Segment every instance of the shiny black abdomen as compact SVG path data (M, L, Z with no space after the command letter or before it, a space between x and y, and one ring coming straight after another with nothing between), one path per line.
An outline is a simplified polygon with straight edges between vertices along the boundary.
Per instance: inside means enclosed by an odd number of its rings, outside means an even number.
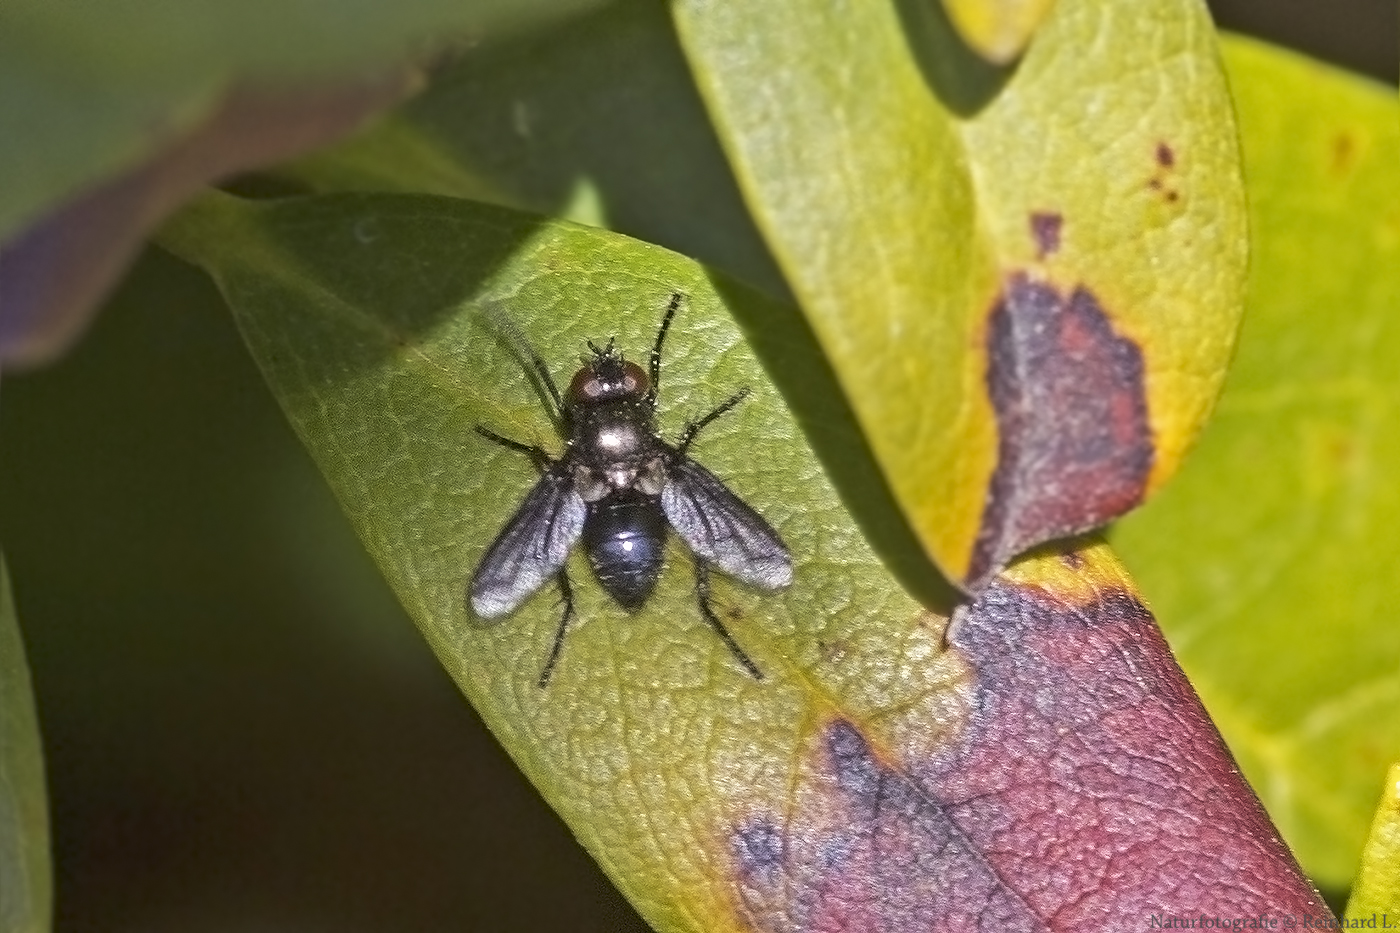
M588 504L582 535L582 542L596 577L608 593L629 612L639 609L650 595L662 569L667 523L659 498L628 489L613 492L596 502Z

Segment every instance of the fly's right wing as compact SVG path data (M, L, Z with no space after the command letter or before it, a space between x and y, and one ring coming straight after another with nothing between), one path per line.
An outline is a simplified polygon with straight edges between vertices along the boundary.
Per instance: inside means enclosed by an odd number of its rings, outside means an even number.
M728 574L761 589L774 590L789 586L793 575L790 553L772 526L704 467L682 455L667 467L667 481L661 492L662 508L672 527L695 553Z
M495 620L509 613L562 568L569 552L580 537L587 508L566 473L556 467L546 472L531 490L520 507L485 553L473 576L469 589L470 602L476 614L484 620Z

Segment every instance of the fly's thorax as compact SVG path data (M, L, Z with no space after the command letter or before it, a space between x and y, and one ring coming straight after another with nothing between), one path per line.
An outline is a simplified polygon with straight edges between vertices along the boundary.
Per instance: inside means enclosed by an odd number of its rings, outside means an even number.
M575 406L571 412L569 449L566 457L575 488L585 502L594 503L615 492L635 491L648 496L658 496L665 482L665 457L667 447L656 434L651 404L645 399L624 398L609 401Z
M643 400L628 400L577 407L572 411L569 423L570 445L581 456L600 468L610 462L645 459L655 455L661 443L656 432L652 410Z
M595 503L614 493L635 491L647 496L659 496L666 482L665 460L660 456L654 456L643 460L608 462L600 467L581 460L575 460L571 465L574 488L586 503Z

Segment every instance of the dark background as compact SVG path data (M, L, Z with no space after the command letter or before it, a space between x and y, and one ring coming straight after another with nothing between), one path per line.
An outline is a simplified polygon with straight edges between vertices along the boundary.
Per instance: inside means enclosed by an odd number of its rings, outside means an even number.
M38 694L49 776L59 931L364 930L642 930L646 928L520 776L464 703L381 582L258 378L216 293L201 274L150 250L75 353L44 372L6 380L0 412L0 521ZM1395 83L1399 29L1396 0L1224 0L1211 4L1220 25L1276 42Z
M1391 0L1213 0L1206 1L1219 27L1257 37L1304 52L1314 57L1363 73L1392 85L1396 85L1400 67L1400 5Z

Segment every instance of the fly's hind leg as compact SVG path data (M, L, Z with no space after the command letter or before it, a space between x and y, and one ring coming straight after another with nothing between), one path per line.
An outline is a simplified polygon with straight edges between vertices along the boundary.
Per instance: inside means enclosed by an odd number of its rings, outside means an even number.
M558 662L569 623L574 615L572 587L566 570L561 568L555 577L561 596L562 612L552 647L538 682L540 688L546 687ZM480 425L476 425L475 430L483 437L503 447L529 456L541 473L546 473L557 461L540 447L519 442L501 435ZM547 371L541 370L544 377L548 378ZM554 389L551 381L550 388Z
M547 686L560 656L568 625L574 614L573 594L570 581L566 570L561 569L556 576L556 581L560 591L563 609L551 650L541 673L538 683L541 690Z
M709 570L708 565L697 557L695 562L696 594L700 609L711 626L721 638L739 663L757 680L763 681L763 675L755 664L733 638L711 606L710 597Z

